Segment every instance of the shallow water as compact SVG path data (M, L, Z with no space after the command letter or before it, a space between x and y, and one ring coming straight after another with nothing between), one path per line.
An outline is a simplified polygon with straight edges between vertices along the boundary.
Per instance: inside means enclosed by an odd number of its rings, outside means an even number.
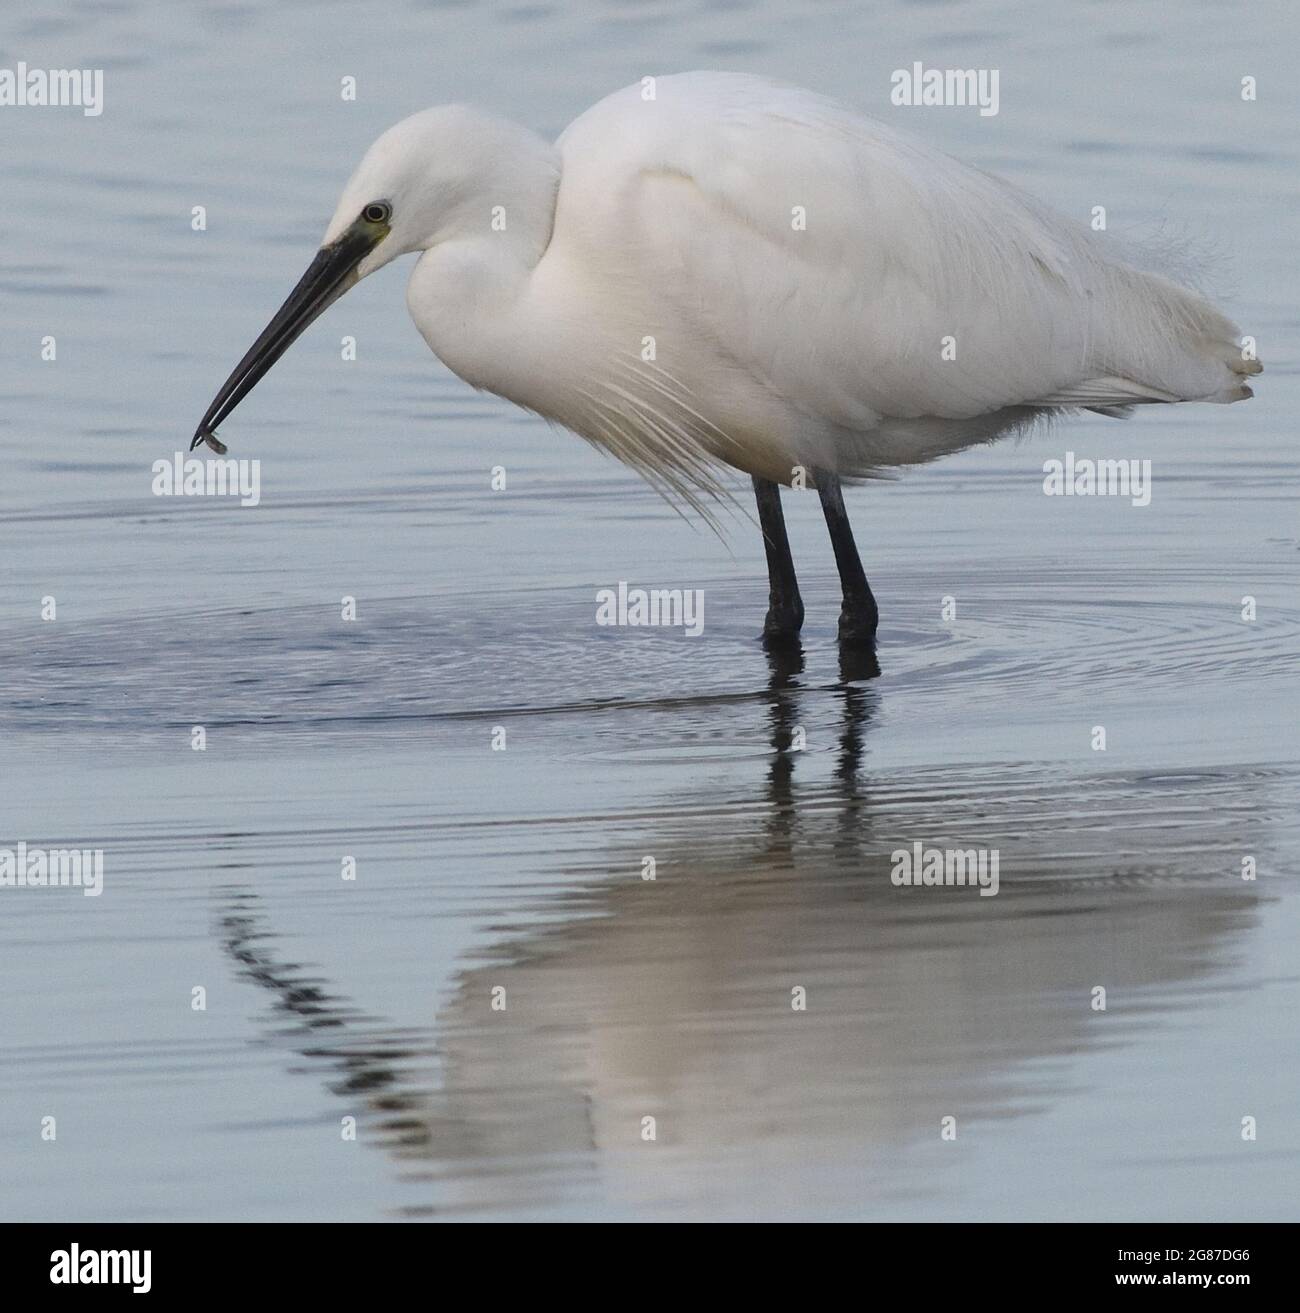
M107 112L0 109L0 159L13 204L1 255L0 430L8 476L0 490L0 843L103 848L104 893L0 888L0 1215L6 1219L530 1217L1295 1218L1297 1169L1297 637L1296 309L1294 17L1285 5L1254 5L1247 25L1209 4L1176 31L1132 6L977 6L642 5L517 7L401 5L359 28L351 6L122 5L0 19L0 64L104 66ZM800 657L768 658L754 640L766 598L761 547L742 498L724 540L681 521L635 478L563 434L461 385L429 358L402 306L402 272L383 272L308 332L222 431L234 454L262 459L262 505L151 496L151 463L183 446L213 392L302 270L355 156L386 123L429 102L474 98L553 132L602 93L650 72L709 65L768 72L859 104L1080 214L1105 203L1117 229L1149 233L1168 220L1216 256L1208 277L1267 361L1252 403L1080 420L851 493L848 501L883 613L879 680L841 666L834 644L837 590L815 498L786 498L809 616ZM890 109L889 71L916 61L1002 69L1002 112ZM596 590L619 582L705 590L703 634L598 627ZM1065 453L1152 460L1153 500L1044 497L1042 464ZM893 853L917 843L999 852L999 894L893 886ZM337 100L341 76L358 77L359 102ZM1242 75L1259 77L1260 101L1239 101Z

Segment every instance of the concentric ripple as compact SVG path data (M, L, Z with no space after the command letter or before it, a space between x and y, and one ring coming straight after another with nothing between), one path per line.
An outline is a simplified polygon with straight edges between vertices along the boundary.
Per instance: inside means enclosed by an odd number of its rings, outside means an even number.
M0 637L0 727L9 733L94 730L146 734L198 723L280 730L371 732L402 722L601 711L678 711L768 697L776 687L835 687L845 679L832 628L838 598L828 580L806 588L809 616L801 655L773 662L754 637L766 600L758 587L727 584L705 589L709 607L703 634L694 638L672 629L609 628L596 624L594 594L576 589L369 601L355 623L325 605L148 614L8 629ZM1281 570L1251 580L1258 618L1242 619L1242 582L1174 569L1146 573L1140 584L1067 572L890 581L881 590L880 697L897 688L965 701L1005 699L1011 707L1030 696L1203 689L1208 698L1256 681L1293 677L1300 666L1300 613L1284 591ZM942 595L956 599L956 617L946 623L939 613Z

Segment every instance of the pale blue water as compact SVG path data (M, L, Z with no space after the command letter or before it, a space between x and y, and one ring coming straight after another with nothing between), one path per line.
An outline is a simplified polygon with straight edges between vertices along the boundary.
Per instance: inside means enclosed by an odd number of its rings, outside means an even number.
M778 1217L1294 1219L1297 1163L1297 568L1295 15L1287 5L1086 6L705 4L292 6L121 3L7 11L0 20L0 65L103 67L106 111L0 108L0 448L0 843L103 848L104 894L0 888L0 1218ZM809 613L802 669L772 667L755 641L766 590L758 533L739 512L725 542L680 520L634 477L567 436L462 385L431 359L404 311L402 269L387 269L328 312L222 428L233 454L262 460L262 505L151 496L151 463L185 445L208 400L307 263L355 158L390 121L432 102L470 98L553 133L602 94L648 73L712 66L760 71L827 92L906 127L1084 217L1103 204L1116 232L1184 232L1224 305L1259 341L1267 369L1250 404L1087 418L850 493L849 506L883 613L880 681L844 684L834 650L837 587L815 499L786 498ZM704 635L597 627L594 593L618 582L705 589ZM1001 70L1001 113L889 107L890 71L914 62ZM913 842L999 849L1000 894L894 888L890 853ZM1042 461L1065 454L1152 459L1152 504L1042 495Z

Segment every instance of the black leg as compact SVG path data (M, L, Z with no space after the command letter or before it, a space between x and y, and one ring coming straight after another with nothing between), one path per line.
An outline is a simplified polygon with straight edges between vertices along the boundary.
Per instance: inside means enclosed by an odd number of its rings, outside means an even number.
M842 587L843 601L839 624L839 638L844 643L874 646L878 620L877 606L862 566L844 505L838 476L819 469L815 476L819 496L831 539Z
M779 484L753 475L753 482L767 559L770 586L769 605L762 636L768 641L789 642L796 638L804 620L804 609L799 592L782 510Z

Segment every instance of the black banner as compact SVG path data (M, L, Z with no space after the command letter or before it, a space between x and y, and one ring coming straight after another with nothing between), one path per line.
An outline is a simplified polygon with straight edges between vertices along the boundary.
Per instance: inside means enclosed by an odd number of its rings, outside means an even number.
M7 1294L93 1303L108 1297L244 1296L272 1293L347 1295L384 1292L407 1263L397 1251L416 1244L422 1270L437 1242L410 1235L409 1225L380 1234L375 1224L213 1224L10 1224L3 1229L3 1259ZM886 1276L891 1286L902 1280L912 1295L951 1291L992 1297L1004 1292L1116 1292L1121 1302L1149 1287L1204 1291L1238 1287L1281 1292L1294 1284L1294 1224L960 1224L876 1226L863 1278ZM473 1275L473 1267L455 1271L457 1285ZM789 1251L792 1276L801 1254ZM503 1292L494 1280L491 1290L494 1299Z

